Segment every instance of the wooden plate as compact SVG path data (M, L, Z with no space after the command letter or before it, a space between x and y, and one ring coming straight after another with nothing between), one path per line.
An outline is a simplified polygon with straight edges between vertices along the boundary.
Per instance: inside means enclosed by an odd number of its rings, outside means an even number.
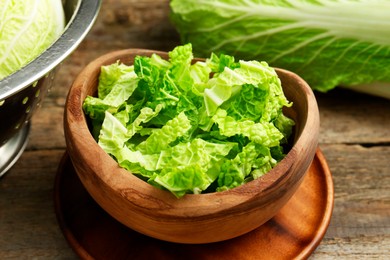
M210 244L192 245L167 242L148 237L132 230L119 223L97 205L84 188L78 178L67 154L65 153L59 167L55 183L55 209L60 227L66 239L77 255L82 259L239 259L280 259L307 258L315 249L321 241L328 227L332 213L334 196L332 176L322 152L318 149L315 157L301 186L291 199L276 216L256 230L234 239Z

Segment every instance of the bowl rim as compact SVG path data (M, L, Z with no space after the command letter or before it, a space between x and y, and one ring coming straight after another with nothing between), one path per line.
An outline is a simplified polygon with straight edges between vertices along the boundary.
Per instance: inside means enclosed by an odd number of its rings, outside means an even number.
M88 166L106 187L112 190L122 190L120 196L127 200L143 214L149 218L158 217L169 219L170 216L178 217L177 213L185 208L186 212L184 218L202 218L206 213L208 216L226 211L239 213L243 208L243 204L247 209L249 204L258 204L259 198L268 195L286 181L287 175L292 169L295 159L307 142L314 142L316 148L318 143L319 123L319 113L317 103L313 92L307 83L295 73L283 69L275 68L277 72L294 77L299 80L307 100L307 109L312 112L306 115L305 126L286 156L281 160L286 163L279 163L266 174L259 178L242 185L226 191L201 194L188 194L179 199L169 192L155 187L140 179L119 166L117 162L108 155L97 143L90 132L82 106L85 96L81 89L86 86L86 82L91 78L97 83L97 77L100 72L100 66L114 63L136 53L143 55L150 55L154 53L165 56L167 52L145 49L129 49L114 51L101 56L89 63L78 75L69 91L64 112L64 131L69 154L72 161L78 156L77 160L86 162ZM77 149L80 145L99 152L92 158ZM102 166L95 162L97 158L110 158L108 165ZM109 173L100 174L102 167L109 171L118 171L116 178L111 178ZM147 205L143 204L153 199L158 200L159 206L153 204ZM162 201L164 210L154 211L160 209ZM152 209L154 216L147 215ZM77 109L72 106L76 101ZM72 157L72 152L78 153ZM88 142L86 146L81 142ZM82 117L81 121L76 120ZM71 125L66 123L71 121ZM309 133L314 130L314 134ZM174 204L174 208L169 206ZM315 154L314 148L313 159Z
M102 0L87 1L85 0L77 0L77 5L61 36L55 41L42 53L36 58L25 66L8 76L0 80L0 101L5 99L26 88L47 74L56 67L67 57L73 52L85 37L92 27L98 15L101 6Z

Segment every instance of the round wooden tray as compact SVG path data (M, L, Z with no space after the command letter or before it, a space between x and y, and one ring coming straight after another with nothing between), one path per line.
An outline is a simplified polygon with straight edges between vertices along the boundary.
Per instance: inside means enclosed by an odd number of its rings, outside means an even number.
M77 255L82 259L239 259L282 259L307 258L315 249L321 241L328 227L333 209L334 194L332 177L322 152L318 149L315 157L301 186L290 200L275 217L257 229L242 236L226 241L209 244L194 245L186 244L180 244L162 241L137 233L118 222L96 204L81 184L66 152L58 169L55 184L55 209L60 227L66 239Z

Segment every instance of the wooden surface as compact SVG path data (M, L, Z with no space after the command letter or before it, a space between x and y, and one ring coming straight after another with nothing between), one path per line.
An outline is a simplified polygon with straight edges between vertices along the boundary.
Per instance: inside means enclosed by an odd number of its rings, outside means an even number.
M168 0L105 0L97 22L93 29L77 50L62 66L55 81L55 85L45 101L42 108L33 118L30 139L27 149L17 163L0 181L0 259L76 259L75 254L68 245L60 230L54 213L53 198L54 179L59 162L65 150L62 121L64 103L70 84L81 68L93 59L106 52L127 48L146 48L162 50L169 50L179 43L177 35L168 21ZM310 259L388 259L390 253L390 100L378 98L338 89L325 94L316 93L321 117L320 146L327 160L334 179L335 195L334 211L327 234Z

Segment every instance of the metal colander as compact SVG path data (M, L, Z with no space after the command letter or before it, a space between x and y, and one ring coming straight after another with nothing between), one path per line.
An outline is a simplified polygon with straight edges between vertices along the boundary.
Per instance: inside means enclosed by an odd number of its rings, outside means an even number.
M89 31L96 18L100 8L101 0L64 0L63 3L67 25L62 35L49 48L33 61L13 74L1 80L0 81L0 177L15 163L25 148L28 138L30 120L34 112L41 103L46 93L51 87L58 65L70 55L77 47Z

